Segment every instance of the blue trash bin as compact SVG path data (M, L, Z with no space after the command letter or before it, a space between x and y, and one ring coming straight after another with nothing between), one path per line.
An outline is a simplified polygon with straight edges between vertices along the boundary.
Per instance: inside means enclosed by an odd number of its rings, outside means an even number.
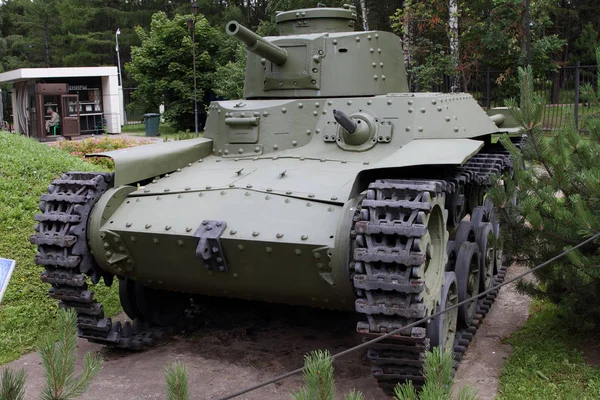
M158 131L160 119L160 114L156 113L148 113L143 115L144 119L145 129L145 136L158 136L159 132Z

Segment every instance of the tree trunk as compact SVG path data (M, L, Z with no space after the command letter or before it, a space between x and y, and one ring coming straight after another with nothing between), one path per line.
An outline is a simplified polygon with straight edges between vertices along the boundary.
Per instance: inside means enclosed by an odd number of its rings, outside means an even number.
M450 53L452 60L453 66L455 70L452 76L451 81L451 92L455 92L459 87L458 76L457 78L456 70L459 64L459 45L458 22L458 0L449 0L449 30L448 32L450 44Z
M363 28L366 32L367 31L369 30L368 23L368 14L367 9L366 0L360 0L360 3L362 15Z

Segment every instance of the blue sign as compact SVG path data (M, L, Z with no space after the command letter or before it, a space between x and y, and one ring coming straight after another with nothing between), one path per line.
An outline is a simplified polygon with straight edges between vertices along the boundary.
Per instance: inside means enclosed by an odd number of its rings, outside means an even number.
M6 289L16 264L14 260L0 258L0 302L1 302Z

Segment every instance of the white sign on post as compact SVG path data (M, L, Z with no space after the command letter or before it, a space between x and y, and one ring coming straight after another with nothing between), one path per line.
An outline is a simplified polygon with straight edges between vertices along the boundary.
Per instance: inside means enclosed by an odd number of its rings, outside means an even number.
M15 260L0 258L0 302L1 302L6 289L16 264Z

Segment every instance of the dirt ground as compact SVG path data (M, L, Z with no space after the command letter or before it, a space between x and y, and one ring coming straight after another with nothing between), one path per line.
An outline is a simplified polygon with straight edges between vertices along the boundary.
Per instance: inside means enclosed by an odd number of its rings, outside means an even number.
M96 400L165 399L164 368L171 363L179 360L187 365L191 399L216 399L302 366L304 354L314 349L327 349L334 354L359 343L355 332L355 315L283 306L228 301L223 304L209 305L204 326L195 332L176 337L164 344L144 352L130 353L111 350L79 340L79 360L86 351L99 351L105 358L104 366L83 399ZM501 343L502 339L517 329L527 318L529 299L517 293L512 286L502 289L491 311L466 354L457 374L457 385L469 384L478 389L482 399L495 398L501 368L510 351L510 346ZM336 385L339 399L352 388L362 391L367 400L387 399L370 376L370 368L363 350L336 361ZM27 399L38 399L43 383L42 367L37 353L31 353L8 365L16 368L25 367L28 377ZM245 400L289 399L291 393L301 385L301 376L296 376L236 398ZM521 267L511 267L507 277L523 271Z

